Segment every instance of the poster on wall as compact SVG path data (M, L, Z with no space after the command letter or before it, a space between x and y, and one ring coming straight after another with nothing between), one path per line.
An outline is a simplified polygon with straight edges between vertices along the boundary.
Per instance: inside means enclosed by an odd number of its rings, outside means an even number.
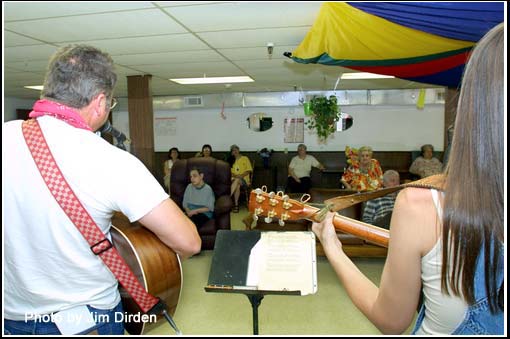
M284 118L284 143L304 143L304 118Z
M156 117L155 120L154 131L155 129L155 137L174 136L176 135L176 129L177 117Z

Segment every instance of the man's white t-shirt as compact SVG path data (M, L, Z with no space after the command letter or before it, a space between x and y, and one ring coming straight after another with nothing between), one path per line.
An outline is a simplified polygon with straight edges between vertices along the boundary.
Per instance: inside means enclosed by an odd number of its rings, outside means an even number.
M5 122L3 131L4 243L4 318L14 320L25 320L26 314L47 314L80 305L88 304L99 309L112 309L120 300L116 279L100 258L92 253L86 241L58 204L41 177L22 135L20 120ZM45 116L38 119L47 143L64 177L87 211L103 232L109 235L110 221L114 211L120 211L132 221L138 220L169 197L159 183L139 160L127 152L117 148L92 132L77 128L51 117Z
M313 156L307 154L304 159L302 159L298 156L293 157L289 165L289 166L294 172L298 178L307 177L309 177L311 172L312 167L318 167L319 163L317 159Z

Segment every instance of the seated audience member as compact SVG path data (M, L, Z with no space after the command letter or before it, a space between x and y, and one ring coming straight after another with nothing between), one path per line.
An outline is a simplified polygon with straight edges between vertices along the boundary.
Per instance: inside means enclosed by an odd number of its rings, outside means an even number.
M298 155L294 156L289 164L287 188L290 193L308 193L311 187L311 179L310 177L312 166L324 171L325 167L313 156L307 154L307 147L303 144L299 144L297 148Z
M420 176L422 178L441 173L443 169L443 165L438 159L433 156L434 149L432 145L426 144L421 147L422 155L415 159L411 166L409 170L410 173Z
M169 193L170 185L171 169L173 165L173 164L176 160L180 159L180 154L178 148L174 147L169 150L168 154L168 158L164 163L164 184L167 190Z
M211 145L208 144L204 144L202 147L202 148L201 152L199 152L194 156L197 157L212 157L212 149Z
M382 188L382 177L383 173L378 160L372 158L373 152L371 147L367 146L363 146L358 151L358 156L352 158L352 162L343 175L341 181L345 188L347 189L359 191L369 191ZM347 146L346 153L351 149Z
M367 201L363 212L362 221L366 223L389 229L390 220L397 193L399 192L394 192L384 196ZM400 181L399 173L394 170L387 170L383 176L383 184L384 188L394 187L399 185Z
M246 187L251 186L250 178L250 174L253 170L250 159L246 156L241 155L239 147L236 145L232 145L230 149L231 149L231 153L234 159L234 162L231 168L232 178L231 195L235 196L234 197L234 203L233 212L238 214L239 210L238 204L240 195L241 186Z
M183 207L188 217L191 219L198 229L210 219L213 217L213 214L215 202L215 197L212 188L203 180L204 176L202 171L194 167L190 172L190 179L191 183L187 185L183 198Z

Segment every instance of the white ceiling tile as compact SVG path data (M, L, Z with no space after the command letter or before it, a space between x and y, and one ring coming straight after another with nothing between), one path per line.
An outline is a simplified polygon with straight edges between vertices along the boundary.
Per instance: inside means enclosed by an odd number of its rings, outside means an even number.
M283 56L284 52L293 52L307 34L319 11L320 2L143 2L33 2L3 2L4 26L4 95L25 98L38 99L38 91L23 90L22 85L42 84L46 66L49 59L59 46L75 43L92 45L110 54L115 62L118 80L115 96L127 97L127 76L146 74L152 74L152 85L153 95L178 95L234 92L289 91L295 86L308 90L332 89L340 73L353 71L341 67L310 64L299 64ZM251 75L256 81L252 83L232 84L230 88L220 85L181 86L167 81L171 77L199 77L204 76ZM383 79L375 81L340 81L337 89L424 88L430 85L396 79ZM274 44L272 58L268 57L266 45L270 42Z
M284 67L284 64L285 60L281 59L267 59L265 60L244 60L234 61L235 64L244 69L249 71L257 69L265 69L274 70L275 68L279 68Z
M176 65L135 65L130 66L147 74L158 74L165 78L176 77L174 78L185 77L203 77L205 75L209 77L224 76L231 76L244 75L241 71L229 62L214 62L214 67L211 67L211 63L191 63Z
M43 44L42 42L14 33L4 30L4 47L24 46L25 45L38 45Z
M49 45L39 45L37 46L20 46L10 47L4 48L4 61L7 63L13 62L17 62L29 60L44 60L48 61L51 56L57 49L57 47Z
M270 59L268 58L267 44L266 46L243 48L236 48L218 49L218 51L229 59L234 61L243 60L263 60ZM282 54L285 52L292 52L298 45L282 46L277 46L277 45L273 47L273 53L271 59L289 59Z
M117 74L118 78L123 77L130 75L142 75L145 73L129 68L130 67L125 67L121 65L117 64L115 64L115 73Z
M10 67L21 71L26 71L45 72L48 64L48 60L40 60L38 61L26 61L10 63L6 64Z
M10 70L6 68L4 71L4 79L6 83L6 87L7 86L7 82L14 83L20 83L28 81L38 81L42 82L42 81L44 77L44 73L28 72L19 72ZM27 84L25 85L29 85L31 84Z
M301 2L297 3L281 2L264 2L263 4L250 2L238 2L234 3L216 4L196 6L189 6L165 8L173 17L195 32L265 28L311 26L315 20L320 8L322 2ZM207 20L204 20L200 13L207 12L211 13Z
M225 3L231 3L228 1L223 2L213 1L159 1L153 3L155 4L162 7L172 7L185 6L206 5L214 3L218 4Z
M108 53L114 58L119 55L126 55L146 53L154 53L178 51L186 51L203 50L208 49L207 45L191 34L174 34L172 35L168 35L145 37L114 39L86 41L79 41L74 43L80 43L92 45Z
M58 17L74 15L78 15L116 11L128 10L146 8L155 8L150 2L123 2L119 1L111 2L65 2L61 1L57 2L36 1L28 2L15 2L11 1L5 3L4 12L4 16L5 22L20 20L25 20L50 17Z
M211 50L199 50L195 51L171 52L141 54L123 55L114 56L115 61L124 65L141 65L164 64L177 64L195 62L203 62L224 61L225 59L219 54Z
M256 29L252 30L226 31L218 32L198 33L198 35L214 48L231 48L258 47L256 46L267 48L267 43L272 42L276 45L299 45L306 35L310 28L311 27L294 27L292 28Z
M89 15L33 20L28 24L25 22L14 22L6 23L5 27L12 31L31 36L44 41L51 42L69 42L81 40L92 40L114 38L157 35L160 34L167 34L182 33L186 32L182 27L158 9L143 10Z

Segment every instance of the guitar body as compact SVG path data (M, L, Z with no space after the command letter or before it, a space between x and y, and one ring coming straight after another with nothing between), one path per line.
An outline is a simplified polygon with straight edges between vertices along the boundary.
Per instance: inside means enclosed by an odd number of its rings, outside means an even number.
M138 223L131 223L124 215L117 213L112 219L113 226L111 230L113 244L140 282L149 293L165 301L170 315L174 314L179 300L182 283L181 264L177 255L157 238L153 233ZM124 322L125 329L132 335L138 335L148 331L156 323L140 321L143 313L128 293L119 285L124 311L124 320L133 320ZM158 315L158 322L163 318Z

